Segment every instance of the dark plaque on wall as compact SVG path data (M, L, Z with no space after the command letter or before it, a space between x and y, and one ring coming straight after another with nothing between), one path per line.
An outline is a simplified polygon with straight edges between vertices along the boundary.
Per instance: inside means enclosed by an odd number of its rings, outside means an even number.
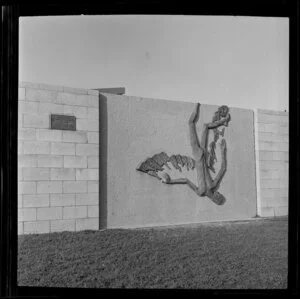
M76 129L76 117L74 116L60 115L52 114L51 117L51 129L62 130L68 130L75 131Z

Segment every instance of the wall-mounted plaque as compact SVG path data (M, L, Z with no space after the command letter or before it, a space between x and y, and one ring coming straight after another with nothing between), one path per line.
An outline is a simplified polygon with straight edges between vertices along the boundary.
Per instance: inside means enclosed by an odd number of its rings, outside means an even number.
M76 131L76 117L74 116L60 115L52 114L51 117L51 129L62 130L67 130Z

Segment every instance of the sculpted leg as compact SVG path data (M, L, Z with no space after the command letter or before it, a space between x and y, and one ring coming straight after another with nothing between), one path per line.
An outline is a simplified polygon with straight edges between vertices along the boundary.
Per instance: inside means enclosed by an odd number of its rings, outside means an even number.
M226 142L224 138L221 142L220 146L221 148L221 152L222 160L221 167L218 173L213 182L212 186L212 190L214 191L218 189L222 179L223 179L224 176L227 169L227 151Z

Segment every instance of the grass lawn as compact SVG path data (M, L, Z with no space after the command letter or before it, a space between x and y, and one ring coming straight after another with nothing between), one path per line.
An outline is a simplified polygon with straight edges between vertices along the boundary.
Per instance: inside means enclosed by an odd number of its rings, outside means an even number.
M262 219L248 222L236 222L216 223L174 227L138 229L117 229L98 231L68 232L19 236L18 263L18 285L25 286L71 287L108 288L166 288L237 289L262 289L287 288L287 251L288 225L287 218L280 218L273 220L266 220Z

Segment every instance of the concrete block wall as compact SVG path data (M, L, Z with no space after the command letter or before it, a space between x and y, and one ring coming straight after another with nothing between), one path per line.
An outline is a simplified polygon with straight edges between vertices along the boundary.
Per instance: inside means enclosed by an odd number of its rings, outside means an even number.
M254 130L254 114L252 110L230 107L231 121L224 134L227 144L227 170L220 187L219 192L227 198L224 205L218 206L206 197L200 197L185 185L169 185L163 184L155 178L136 170L139 164L152 156L163 151L170 156L175 153L192 157L192 150L190 145L188 121L195 108L195 103L180 102L101 93L100 97L101 113L107 109L107 119L101 114L101 129L106 126L107 129L100 132L100 140L107 141L107 153L100 154L100 172L104 171L103 179L107 173L107 181L101 181L101 192L105 195L100 198L107 198L106 208L106 219L106 227L111 228L129 228L151 226L186 224L212 221L248 219L256 216L256 191L255 168ZM200 137L203 129L203 124L210 122L218 106L201 104L200 115L197 130ZM183 174L178 173L178 177L187 176L195 183L197 182L196 171L191 171ZM216 164L216 175L220 168L220 147L217 143L216 154L219 160ZM213 139L213 131L209 132L209 144Z
M77 231L87 229L99 229L99 183L98 176L99 168L98 164L99 158L99 92L94 90L77 89L43 84L36 84L21 82L19 86L18 158L18 234L37 233L44 233L62 231ZM65 115L71 115L76 117L76 131L50 130L50 113Z
M91 90L22 82L19 87L18 170L18 234L58 232L63 231L77 231L102 227L136 227L250 218L256 215L264 217L288 215L288 113L268 110L255 110L253 119L253 111L235 108L231 108L232 121L226 131L226 138L228 142L228 170L222 184L222 190L227 198L226 205L218 207L204 198L199 198L188 189L181 186L166 186L157 182L152 178L135 170L136 166L144 159L160 151L191 155L187 137L187 120L195 104L124 96ZM76 116L76 131L50 130L50 117L50 113ZM210 120L218 106L202 105L201 112L201 124ZM98 201L100 192L102 200ZM99 170L101 180L99 184Z
M262 217L283 216L288 215L288 167L289 157L288 112L284 112L268 110L256 109L255 114L256 165L257 193L257 214Z

